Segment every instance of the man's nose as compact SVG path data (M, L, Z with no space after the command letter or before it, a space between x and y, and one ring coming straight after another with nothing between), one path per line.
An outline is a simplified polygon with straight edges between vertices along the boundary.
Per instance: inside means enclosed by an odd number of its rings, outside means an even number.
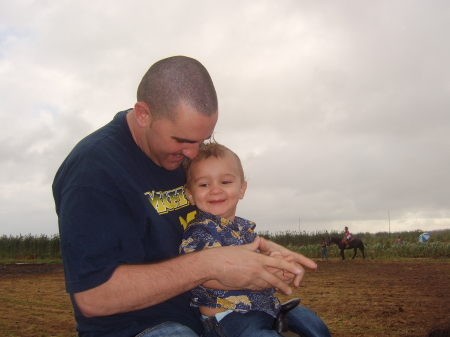
M185 148L182 150L182 154L186 157L190 159L192 159L196 157L198 153L200 144L186 144Z

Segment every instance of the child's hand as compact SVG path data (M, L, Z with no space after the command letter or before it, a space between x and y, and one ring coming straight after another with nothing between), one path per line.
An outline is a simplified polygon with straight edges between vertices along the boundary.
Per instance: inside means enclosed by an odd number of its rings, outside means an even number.
M278 269L273 267L265 267L268 271L275 275L285 282L285 283L290 284L293 282L295 276L296 275L287 271ZM283 256L280 252L274 251L269 253L269 256L274 257L280 258L284 258L286 261L291 262L293 258L289 256L285 258Z

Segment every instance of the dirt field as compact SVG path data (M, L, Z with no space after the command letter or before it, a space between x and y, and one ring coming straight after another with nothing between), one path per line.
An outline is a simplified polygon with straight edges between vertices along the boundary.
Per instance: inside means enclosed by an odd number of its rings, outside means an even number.
M334 337L363 336L424 336L430 327L440 319L450 319L450 260L437 259L384 261L367 259L363 261L356 259L352 261L331 260L327 262L319 262L319 270L312 272L308 272L302 285L295 293L293 297L301 297L303 305L307 306L319 314L329 327ZM5 265L0 267L0 336L40 336L76 336L72 310L68 296L64 290L62 267L58 265ZM279 296L285 301L289 298Z

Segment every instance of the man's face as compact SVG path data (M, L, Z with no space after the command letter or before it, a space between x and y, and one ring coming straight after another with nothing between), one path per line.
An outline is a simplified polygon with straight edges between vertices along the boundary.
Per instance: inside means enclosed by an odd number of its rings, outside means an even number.
M209 117L201 114L192 109L187 105L181 104L176 108L175 120L163 119L152 120L146 131L146 139L149 153L147 154L155 164L169 170L177 169L181 164L184 157L193 158L197 155L200 145L207 139L211 137L218 117L218 112Z

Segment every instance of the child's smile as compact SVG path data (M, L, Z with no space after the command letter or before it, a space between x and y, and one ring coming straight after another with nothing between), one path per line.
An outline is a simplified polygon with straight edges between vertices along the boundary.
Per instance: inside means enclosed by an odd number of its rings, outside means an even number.
M191 168L190 177L191 182L186 190L186 193L191 203L197 206L197 208L205 212L233 221L235 216L237 204L244 196L247 185L243 178L236 159L231 153L227 153L222 157L211 157L194 163Z

